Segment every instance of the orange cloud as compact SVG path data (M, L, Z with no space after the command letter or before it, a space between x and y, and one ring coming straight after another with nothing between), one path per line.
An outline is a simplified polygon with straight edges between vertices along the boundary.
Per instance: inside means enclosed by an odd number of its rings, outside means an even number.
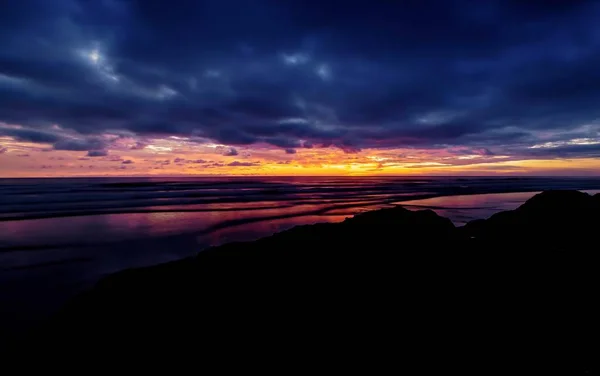
M174 137L145 140L143 144L138 141L121 139L113 144L108 152L90 153L82 151L52 150L49 146L15 141L7 136L0 139L4 151L0 156L0 177L114 176L207 175L428 175L595 175L600 175L600 160L593 158L567 159L526 159L467 149L365 149L357 153L347 153L338 148L297 148L295 153L289 153L284 149L262 144L240 147L207 143L196 143L183 138Z

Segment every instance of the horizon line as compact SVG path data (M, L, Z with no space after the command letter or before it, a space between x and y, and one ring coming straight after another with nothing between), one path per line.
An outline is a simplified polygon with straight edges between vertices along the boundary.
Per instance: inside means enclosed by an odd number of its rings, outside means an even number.
M13 179L85 179L114 178L125 179L148 178L246 178L250 177L265 178L583 178L600 179L600 175L257 175L198 175L195 174L191 175L137 175L133 176L129 175L109 175L87 176L83 175L77 176L14 176L0 177L0 180Z

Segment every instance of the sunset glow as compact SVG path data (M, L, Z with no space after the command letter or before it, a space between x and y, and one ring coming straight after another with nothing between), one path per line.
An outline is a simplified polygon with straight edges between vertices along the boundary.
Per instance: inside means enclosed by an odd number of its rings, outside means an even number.
M541 175L597 175L600 171L600 161L596 158L553 159L526 158L508 155L488 155L476 150L466 153L467 148L409 149L405 148L365 149L358 152L348 153L337 147L295 148L293 153L265 144L256 144L248 146L230 146L208 142L199 142L180 137L154 138L137 138L106 135L109 146L106 151L83 151L53 150L52 145L17 141L9 137L0 137L0 142L3 146L0 167L0 175L6 177L108 176L175 175L350 175L508 175L512 174Z
M0 177L73 176L226 175L600 175L600 91L598 70L600 39L597 26L600 5L593 2L469 2L453 1L373 4L351 1L341 9L333 3L279 2L182 1L175 4L132 1L26 0L11 5L0 17Z

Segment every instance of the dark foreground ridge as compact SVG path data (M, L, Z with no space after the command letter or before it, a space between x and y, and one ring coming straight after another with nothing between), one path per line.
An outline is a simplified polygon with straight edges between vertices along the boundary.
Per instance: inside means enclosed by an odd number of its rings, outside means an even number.
M147 268L124 271L103 279L95 288L74 300L18 350L48 354L87 354L103 359L121 351L192 351L199 364L220 361L222 365L244 365L247 359L272 366L281 362L285 370L319 361L334 362L340 367L391 367L407 370L407 374L433 374L427 370L473 372L483 375L505 370L511 374L593 374L600 354L598 235L600 231L600 195L592 196L576 191L547 191L532 198L515 211L503 212L460 228L431 211L410 211L400 207L363 213L341 223L300 226L251 243L234 243L207 250L192 258Z

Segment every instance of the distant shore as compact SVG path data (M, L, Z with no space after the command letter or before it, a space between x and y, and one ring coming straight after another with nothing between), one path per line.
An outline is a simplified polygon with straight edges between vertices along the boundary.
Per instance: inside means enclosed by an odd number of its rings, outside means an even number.
M460 228L429 210L411 211L398 207L366 212L340 223L302 226L253 242L235 243L209 249L191 258L146 268L126 270L104 279L94 288L71 302L27 343L27 352L43 351L77 353L83 349L87 352L111 340L111 352L119 349L178 346L175 339L180 330L197 339L204 355L217 353L225 345L230 355L247 350L256 337L265 341L264 350L277 354L277 347L334 331L333 343L343 348L357 340L363 343L374 339L372 330L383 330L403 341L418 341L424 336L440 341L457 336L474 340L462 350L445 347L437 350L428 346L431 356L446 356L464 351L490 362L502 361L503 367L547 367L579 373L592 368L596 354L593 345L598 309L590 297L597 294L596 273L597 250L589 245L600 223L600 194L590 195L575 191L547 191L535 196L515 210L497 213L487 220L476 220ZM535 348L526 359L516 354L500 355L497 351L505 346L518 351ZM344 327L352 321L353 341ZM48 345L57 335L62 338L61 344Z
M24 183L2 187L9 195L0 195L0 217L47 215L51 218L0 221L0 317L3 323L0 331L19 332L36 324L82 290L91 288L100 278L125 269L156 265L189 257L208 247L243 241L251 241L301 225L317 223L336 223L360 213L402 205L412 210L431 209L459 226L478 218L487 218L498 211L514 209L532 195L546 187L568 188L575 187L585 190L600 189L600 179L495 178L474 179L460 178L447 179L422 177L418 179L376 178L288 179L280 180L258 179L227 179L219 180L193 179L144 182L129 178L124 181L109 179L79 180L76 185L57 178L44 185ZM502 194L470 194L474 192L498 192ZM55 216L75 211L76 216ZM198 200L204 203L194 204L185 200ZM136 213L122 213L128 210L140 210ZM116 212L107 215L103 210Z

